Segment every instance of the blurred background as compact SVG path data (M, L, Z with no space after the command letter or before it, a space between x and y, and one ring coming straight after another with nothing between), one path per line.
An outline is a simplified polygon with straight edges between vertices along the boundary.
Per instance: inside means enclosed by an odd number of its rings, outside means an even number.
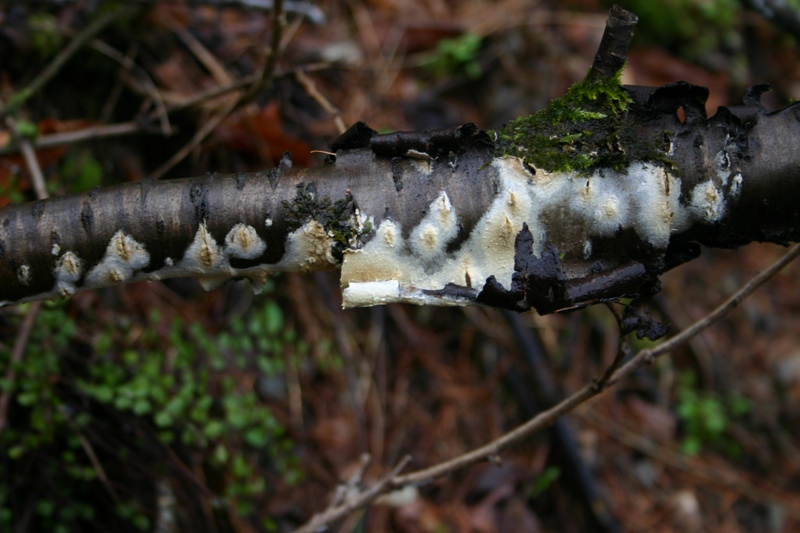
M398 305L342 311L337 275L277 275L260 296L238 282L206 294L193 279L140 284L80 294L64 301L0 308L0 531L290 532L326 506L338 484L356 471L363 453L373 458L364 478L374 480L410 453L412 470L445 460L488 442L601 375L618 350L616 320L605 306L557 316L514 315L484 308L444 309ZM35 200L29 169L19 151L20 138L33 144L51 196L155 176L164 178L270 169L288 149L296 166L320 165L329 142L358 119L382 132L448 127L472 121L487 129L544 107L582 77L592 62L611 2L595 0L360 0L286 1L287 21L273 84L231 113L231 99L262 70L272 35L270 2L222 0L193 3L153 0L131 17L108 22L0 125L0 204ZM800 530L800 267L792 265L730 316L679 351L659 361L490 464L479 464L353 514L330 530L348 532L787 532ZM710 87L709 115L720 105L738 105L747 86L764 81L776 86L763 101L775 109L800 96L797 24L800 2L786 0L778 18L772 2L721 0L618 1L640 17L623 82L653 86L681 80ZM0 3L0 104L8 105L74 40L126 2L88 0ZM676 332L698 319L784 252L780 246L754 244L735 251L704 250L702 257L665 275L655 308Z

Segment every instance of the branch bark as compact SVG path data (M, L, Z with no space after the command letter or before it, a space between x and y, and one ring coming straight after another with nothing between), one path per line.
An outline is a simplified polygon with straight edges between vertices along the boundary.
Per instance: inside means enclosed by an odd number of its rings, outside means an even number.
M745 96L746 106L721 108L711 119L705 116L706 89L681 82L661 87L625 87L624 136L658 148L654 153L629 155L625 169L593 168L579 172L540 168L523 158L497 153L497 135L469 124L455 129L381 135L359 122L330 145L333 155L319 168L293 169L288 155L277 168L268 171L157 182L148 180L29 204L8 206L0 212L0 302L10 303L49 298L118 283L194 275L208 289L230 278L248 278L256 288L273 272L341 269L344 306L372 305L395 301L437 305L483 304L520 311L558 312L621 298L645 300L658 290L658 275L698 254L698 244L732 248L752 241L789 242L800 236L800 162L795 140L800 137L800 103L769 113L758 103L763 87L755 87ZM620 61L620 46L612 46L597 59L592 71L606 72ZM629 35L634 16L616 14L625 24L608 25ZM584 113L595 121L603 113ZM679 121L677 109L683 108L685 120Z

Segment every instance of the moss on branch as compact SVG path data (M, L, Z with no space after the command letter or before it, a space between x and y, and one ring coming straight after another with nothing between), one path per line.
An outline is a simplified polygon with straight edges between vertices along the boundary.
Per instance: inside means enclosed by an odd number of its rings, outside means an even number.
M620 133L628 107L632 100L620 83L619 75L609 79L586 79L571 86L564 96L555 100L545 110L513 120L497 133L495 156L516 156L536 167L551 171L565 171L586 172L598 167L607 167L622 171L627 165L626 149L621 142Z

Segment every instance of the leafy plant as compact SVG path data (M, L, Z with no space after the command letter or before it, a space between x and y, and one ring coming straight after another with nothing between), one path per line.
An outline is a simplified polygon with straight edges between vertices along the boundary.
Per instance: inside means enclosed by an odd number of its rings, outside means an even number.
M477 59L483 41L481 37L475 34L469 33L453 39L441 39L437 44L436 50L430 55L426 64L427 68L437 75L443 76L464 73L471 79L477 79L482 75L483 71Z
M683 425L683 431L684 435L681 443L682 451L687 455L695 455L699 453L704 445L722 446L726 452L732 454L738 454L738 449L733 442L725 442L722 438L729 424L731 418L743 415L750 411L750 404L748 400L740 396L731 397L726 399L714 394L700 391L696 386L694 373L686 372L679 377L677 388L677 414Z
M302 477L290 438L260 395L261 381L272 379L282 383L286 352L302 357L308 348L286 324L279 304L266 297L220 335L213 335L198 323L187 323L177 316L166 321L157 310L141 323L128 319L102 318L108 325L86 343L82 320L97 321L97 317L74 317L67 303L46 303L40 311L14 382L1 382L2 390L13 394L6 429L0 435L0 453L6 458L0 462L0 530L14 530L24 514L33 509L32 528L45 531L72 531L85 529L89 523L101 523L116 530L146 531L153 528L159 515L148 496L167 487L179 495L181 476L176 474L175 460L204 469L214 482L207 488L214 493L213 507L251 517L257 501L271 490L266 480L278 475L290 484ZM0 376L6 373L11 348L7 343L0 351ZM23 495L14 489L17 483L32 489Z

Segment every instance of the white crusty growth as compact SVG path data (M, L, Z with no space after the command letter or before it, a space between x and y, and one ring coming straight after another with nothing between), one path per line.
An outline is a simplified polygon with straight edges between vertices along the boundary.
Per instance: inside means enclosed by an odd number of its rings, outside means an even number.
M337 263L332 254L332 250L334 242L333 236L329 234L321 224L315 220L310 220L287 236L287 249L280 263L276 266L276 270L308 272L315 270L333 269Z
M218 269L225 259L218 244L211 233L208 230L206 223L202 222L199 226L194 239L187 249L178 267L200 273L207 273Z
M83 271L83 262L76 254L71 251L66 251L57 261L54 273L56 281L55 292L63 296L68 296L74 294L76 287L76 283L79 281Z
M261 255L266 249L266 244L258 235L255 229L251 226L240 223L234 226L227 235L225 239L225 255L242 259L253 259Z
M632 163L624 173L605 170L585 175L540 170L530 173L518 158L506 157L492 161L500 179L497 195L461 247L453 253L447 254L447 246L457 235L459 226L458 215L444 190L430 205L426 215L404 241L399 224L387 218L381 223L374 237L361 250L346 250L342 267L342 283L345 307L401 301L423 304L458 304L467 302L451 296L433 296L422 291L439 291L449 283L480 291L490 275L506 288L510 288L514 268L515 238L526 223L534 238L533 255L540 256L548 242L559 242L561 251L573 251L589 261L593 253L592 238L614 236L620 229L633 228L641 239L657 249L666 249L672 233L684 230L696 221L714 223L723 216L726 206L725 190L710 180L699 184L691 191L685 205L681 201L681 180L662 167L642 162ZM575 242L564 243L561 228L586 228L569 237ZM729 192L734 196L741 187L742 175L736 174ZM721 167L726 161L720 156Z
M412 231L409 241L413 251L424 260L428 261L437 259L444 253L447 243L457 236L458 230L458 223L452 206L446 193L442 191L439 196L430 206L426 215L416 228Z
M135 272L147 266L150 261L150 256L143 245L129 235L125 234L122 230L118 230L112 237L108 245L104 256L99 263L88 272L85 283L86 287L99 287L111 284L124 282L132 280Z

